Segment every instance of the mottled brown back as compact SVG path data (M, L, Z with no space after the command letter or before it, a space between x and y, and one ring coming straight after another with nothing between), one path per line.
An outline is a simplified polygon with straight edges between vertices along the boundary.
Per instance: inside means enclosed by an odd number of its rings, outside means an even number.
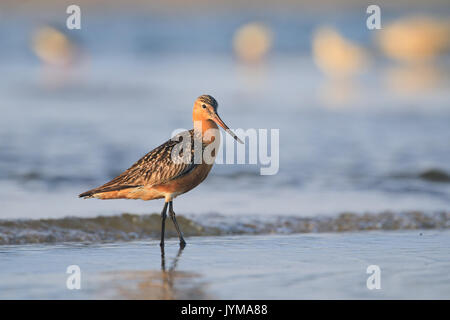
M101 186L83 193L78 196L88 198L98 193L114 191L143 186L152 186L162 184L168 181L179 177L191 171L196 165L194 162L194 129L181 133L148 153L140 159L124 172L112 180ZM182 142L183 136L189 136L191 140L191 151L190 163L172 161L172 153L176 145Z

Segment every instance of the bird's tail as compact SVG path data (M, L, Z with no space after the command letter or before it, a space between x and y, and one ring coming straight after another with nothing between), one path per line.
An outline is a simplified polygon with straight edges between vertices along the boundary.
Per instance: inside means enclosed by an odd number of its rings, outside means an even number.
M92 189L92 190L87 191L78 195L79 198L85 198L83 199L93 198L93 195L97 192L93 191L96 189Z
M140 185L115 185L117 186L101 187L95 188L80 194L79 193L79 198L89 199L90 198L94 198L96 194L114 191L117 191L125 189L132 188L140 187Z

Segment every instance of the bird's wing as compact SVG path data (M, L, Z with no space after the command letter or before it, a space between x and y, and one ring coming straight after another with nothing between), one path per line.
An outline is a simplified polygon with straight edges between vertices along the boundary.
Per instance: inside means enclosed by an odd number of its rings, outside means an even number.
M149 186L161 184L186 174L195 168L194 157L194 137L193 130L189 130L181 133L161 145L148 153L140 159L124 172L112 180L101 186L83 193L78 196L83 197L88 197L98 193L118 190L143 186ZM175 152L177 156L185 157L183 159L171 157ZM184 139L190 139L190 144L186 144Z

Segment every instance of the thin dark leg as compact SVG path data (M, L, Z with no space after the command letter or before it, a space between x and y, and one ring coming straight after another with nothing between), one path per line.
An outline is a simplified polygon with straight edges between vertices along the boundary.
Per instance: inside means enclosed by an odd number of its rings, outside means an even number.
M169 203L169 215L171 218L174 224L179 237L180 243L180 247L184 247L186 244L185 239L184 241L183 235L181 231L177 222L175 213L173 210L173 203L171 200Z
M166 211L167 213L167 208L168 204L169 203L165 202L163 209L161 213L161 219L162 223L161 230L161 240L160 245L161 247L164 246L164 242L165 226L165 221L167 216Z
M165 253L164 246L162 246L160 247L161 251L161 269L164 273L166 271L165 260Z

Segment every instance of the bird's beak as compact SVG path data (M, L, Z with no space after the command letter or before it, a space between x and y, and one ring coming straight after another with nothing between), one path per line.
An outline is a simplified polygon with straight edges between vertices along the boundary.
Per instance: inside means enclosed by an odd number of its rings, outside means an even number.
M224 123L217 113L214 113L213 117L212 115L212 120L217 124L219 125L229 134L237 141L242 144L244 143L239 139L235 133L230 130L228 126Z

